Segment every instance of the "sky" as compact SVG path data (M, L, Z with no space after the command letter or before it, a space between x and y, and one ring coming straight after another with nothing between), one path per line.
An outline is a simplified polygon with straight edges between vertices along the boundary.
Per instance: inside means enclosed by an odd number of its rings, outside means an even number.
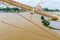
M15 1L28 5L34 7L39 3L41 4L42 8L46 8L53 9L60 9L60 0L12 0Z

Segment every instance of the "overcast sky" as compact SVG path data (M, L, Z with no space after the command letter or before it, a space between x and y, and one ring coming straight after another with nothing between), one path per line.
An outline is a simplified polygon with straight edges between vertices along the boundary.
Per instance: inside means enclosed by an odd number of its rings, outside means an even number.
M35 7L40 1L41 3L43 8L44 7L52 9L60 9L60 0L14 0L28 5L29 5L33 7Z
M13 0L27 5L34 7L40 2L42 7L45 8L56 9L60 9L60 0Z

